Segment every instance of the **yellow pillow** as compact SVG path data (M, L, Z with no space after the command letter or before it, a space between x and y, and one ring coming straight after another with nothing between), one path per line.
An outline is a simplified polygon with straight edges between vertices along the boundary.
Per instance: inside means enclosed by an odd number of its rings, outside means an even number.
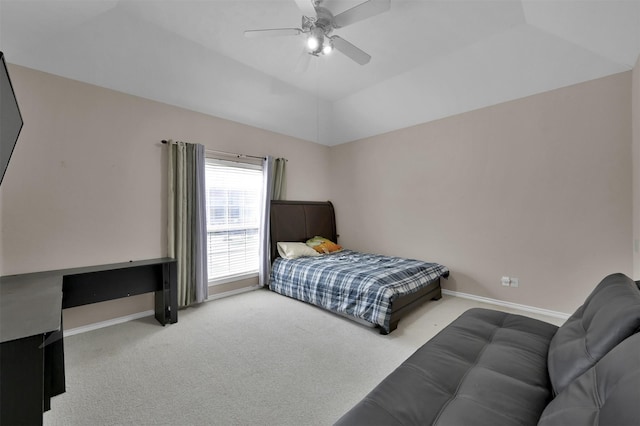
M319 253L329 253L338 251L342 250L342 246L339 245L325 238L319 236L315 236L315 237L308 240L306 242L307 245L315 250Z

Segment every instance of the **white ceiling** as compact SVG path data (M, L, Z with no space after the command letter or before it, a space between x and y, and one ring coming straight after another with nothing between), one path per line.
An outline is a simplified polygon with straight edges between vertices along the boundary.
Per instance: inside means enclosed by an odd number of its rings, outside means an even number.
M632 69L640 53L640 0L391 0L391 11L338 30L334 32L373 56L370 63L361 67L337 51L328 57L314 58L305 73L295 71L303 50L303 37L244 38L244 29L300 27L301 13L294 0L267 1L119 0L0 0L0 47L9 62L328 145L338 144ZM361 2L349 0L326 0L324 4L336 14Z

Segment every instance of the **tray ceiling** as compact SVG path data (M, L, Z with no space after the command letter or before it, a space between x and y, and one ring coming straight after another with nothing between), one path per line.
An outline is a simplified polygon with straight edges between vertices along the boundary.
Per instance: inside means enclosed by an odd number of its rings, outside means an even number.
M296 65L303 52L303 37L251 39L242 36L245 29L300 27L301 13L294 0L268 1L115 0L46 1L0 0L0 47L9 62L323 144L335 145L632 69L640 52L640 0L430 1L392 0L390 11L335 32L373 56L370 63L362 67L337 52L327 57L313 58L306 72L296 72ZM348 0L327 0L326 4L335 14L360 2Z

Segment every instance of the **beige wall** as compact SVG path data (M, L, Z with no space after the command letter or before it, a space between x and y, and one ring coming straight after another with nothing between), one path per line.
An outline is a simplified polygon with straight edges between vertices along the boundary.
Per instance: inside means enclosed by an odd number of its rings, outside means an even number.
M334 147L331 151L332 198L336 207L338 230L343 244L351 248L435 261L449 266L453 275L443 284L446 289L568 313L575 309L599 280L610 272L632 273L632 257L629 243L632 232L631 89L631 71L612 76ZM500 280L502 275L520 278L520 288L501 287Z
M633 253L634 263L634 280L640 280L640 55L633 71L632 96L633 101L632 110L633 156L633 228L634 249Z
M160 141L168 138L201 143L208 148L254 155L282 156L288 158L288 194L290 198L313 200L329 200L328 163L329 151L327 147L71 80L13 65L8 65L25 124L0 189L2 244L2 275L159 257L166 256L166 152ZM138 303L115 301L102 311L99 304L65 311L66 328L154 308L149 296L139 296ZM312 163L317 173L308 173Z
M9 68L26 123L0 190L0 275L165 256L165 151L158 141L168 138L204 143L208 148L259 155L288 157L288 199L334 200L341 242L351 248L438 261L450 267L453 273L444 288L564 312L572 312L599 279L613 270L631 274L633 264L628 235L637 235L638 213L632 221L632 202L639 203L638 189L632 198L632 178L638 183L638 138L639 66L629 72L331 148L13 65ZM152 309L152 296L144 295L64 311L66 328ZM502 274L521 278L518 289L500 287ZM632 172L632 140L637 165Z

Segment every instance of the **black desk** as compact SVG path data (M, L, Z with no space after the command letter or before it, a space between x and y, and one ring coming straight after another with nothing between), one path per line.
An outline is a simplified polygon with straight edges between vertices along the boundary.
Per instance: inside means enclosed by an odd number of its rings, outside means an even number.
M28 279L24 280L21 276L0 277L0 425L25 424L41 424L43 411L48 409L51 397L64 392L64 353L62 345L61 327L62 276L49 273L28 274ZM50 368L53 364L61 366L61 368ZM45 371L45 361L48 366ZM55 344L46 345L50 342Z
M62 309L155 291L155 318L163 325L177 322L177 261L170 258L148 260L0 277L0 425L42 424L42 413L50 408L50 398L65 391L62 316Z
M170 258L161 258L148 260L70 269L63 270L63 292L62 309L152 292L155 292L155 317L161 325L177 322L177 260Z

